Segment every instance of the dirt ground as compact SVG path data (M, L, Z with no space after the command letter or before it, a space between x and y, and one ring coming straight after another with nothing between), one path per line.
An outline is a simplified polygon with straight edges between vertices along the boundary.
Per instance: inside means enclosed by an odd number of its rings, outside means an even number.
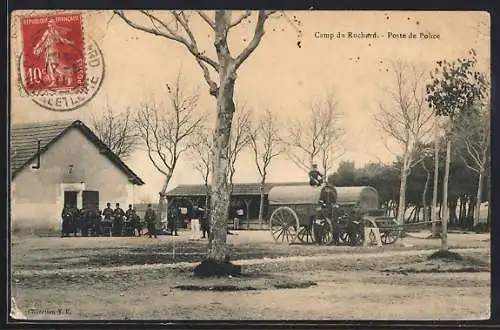
M445 320L488 319L490 311L490 243L488 234L449 234L450 248L462 256L462 260L430 260L426 259L439 247L440 240L425 238L429 232L414 233L401 244L381 247L316 246L312 245L285 245L274 243L268 231L240 231L228 237L232 261L243 266L243 276L238 278L200 279L192 278L192 270L203 258L206 251L206 241L189 239L191 233L181 232L179 237L161 236L156 240L147 238L102 238L12 237L12 291L18 306L29 319L174 320L246 319L321 320L325 319L418 320L440 319Z

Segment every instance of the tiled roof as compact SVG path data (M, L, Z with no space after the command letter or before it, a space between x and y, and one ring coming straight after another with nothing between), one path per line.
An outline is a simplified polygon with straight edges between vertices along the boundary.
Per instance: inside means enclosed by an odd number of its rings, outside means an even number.
M206 194L206 190L205 185L202 184L198 185L180 185L167 192L166 195L171 197L182 196L203 196ZM260 183L242 183L240 184L233 184L233 195L260 195ZM269 190L273 187L277 185L308 185L308 182L284 182L280 183L266 183L264 187L264 194L268 194Z
M11 166L13 174L22 168L37 152L37 141L40 140L42 148L47 145L57 136L73 123L70 121L60 121L58 122L50 122L34 124L29 124L13 125L11 129Z
M37 156L38 148L37 141L40 140L41 153L45 152L50 146L72 128L78 129L93 143L120 169L129 177L131 182L138 185L144 184L141 178L136 175L125 163L102 142L83 122L77 120L75 121L62 121L42 122L26 124L12 125L11 130L11 162L12 176L14 177Z

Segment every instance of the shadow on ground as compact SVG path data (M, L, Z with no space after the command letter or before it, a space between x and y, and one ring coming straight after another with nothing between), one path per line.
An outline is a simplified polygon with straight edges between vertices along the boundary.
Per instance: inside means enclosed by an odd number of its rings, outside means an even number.
M205 258L207 249L206 243L191 242L177 245L174 252L171 245L142 246L126 247L83 248L65 248L53 253L49 256L40 258L33 262L29 262L21 260L13 265L15 270L43 270L69 268L102 267L123 266L157 264L167 264L183 262L200 262ZM321 250L304 249L295 251L291 254L289 250L277 248L273 245L269 245L261 247L242 245L229 245L230 256L231 260L236 260L270 258L283 257L293 255L298 256L306 256L321 253Z
M417 261L415 260L401 264L397 267L387 268L381 271L388 273L397 273L405 275L412 273L465 273L488 272L491 270L489 258L484 256L480 257L476 256L464 256L456 252L439 250L425 258Z

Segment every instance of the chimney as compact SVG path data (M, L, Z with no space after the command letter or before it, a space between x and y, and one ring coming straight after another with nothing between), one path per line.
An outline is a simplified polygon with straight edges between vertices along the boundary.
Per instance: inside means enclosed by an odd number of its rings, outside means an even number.
M42 140L38 139L37 144L37 153L36 164L31 167L34 169L40 169L41 161L41 141Z

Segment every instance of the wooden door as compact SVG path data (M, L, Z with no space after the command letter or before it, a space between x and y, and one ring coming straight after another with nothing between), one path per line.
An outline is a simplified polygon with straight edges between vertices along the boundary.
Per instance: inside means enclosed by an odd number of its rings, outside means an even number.
M69 206L69 208L77 208L77 196L78 192L76 191L65 191L64 194L64 206Z
M82 192L82 203L83 209L90 209L90 208L94 209L98 209L99 207L99 191L91 191L87 190Z

